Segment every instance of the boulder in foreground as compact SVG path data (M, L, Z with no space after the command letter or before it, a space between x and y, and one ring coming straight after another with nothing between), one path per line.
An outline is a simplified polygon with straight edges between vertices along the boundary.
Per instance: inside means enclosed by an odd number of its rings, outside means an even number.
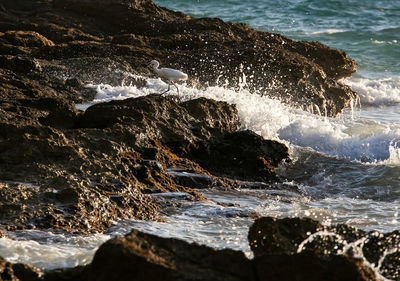
M347 281L361 280L370 281L377 280L373 271L364 265L362 261L344 256L334 256L323 258L311 252L307 252L291 255L282 254L278 255L264 255L251 260L245 257L242 252L231 250L216 250L205 246L201 246L172 238L162 238L134 230L124 237L113 238L99 248L90 267L89 281L117 280L121 281L140 280L150 280L155 281L160 280L209 280L241 280L246 281L255 280L284 281L288 280L308 281L312 280Z

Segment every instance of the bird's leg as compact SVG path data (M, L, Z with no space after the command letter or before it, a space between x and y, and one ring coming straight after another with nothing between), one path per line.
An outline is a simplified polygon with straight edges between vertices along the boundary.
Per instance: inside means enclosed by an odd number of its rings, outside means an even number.
M168 81L168 89L161 94L162 95L166 93L170 90L170 84Z
M176 88L179 96L179 90L177 86L173 81L172 83Z

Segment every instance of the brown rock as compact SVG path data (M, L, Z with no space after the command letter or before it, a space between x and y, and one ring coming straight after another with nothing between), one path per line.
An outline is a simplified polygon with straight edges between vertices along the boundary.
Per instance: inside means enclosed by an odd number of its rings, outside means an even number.
M254 262L255 264L258 280L279 281L287 280L306 281L362 281L360 280L369 281L378 280L373 270L368 267L359 259L355 259L344 256L333 256L326 258L322 258L310 252L303 252L303 253L292 255L280 254L282 255L267 255L255 258Z
M55 45L53 42L40 34L34 31L19 31L11 30L13 31L8 31L4 33L4 37L10 44L18 46L29 47L39 47L50 46L50 47Z
M148 139L154 139L159 138L162 142L170 147L176 152L183 151L189 146L201 140L208 140L213 137L237 130L239 126L239 122L236 107L223 102L203 99L194 100L186 103L179 104L171 98L165 98L159 95L154 94L142 97L126 99L122 101L113 101L106 103L97 104L89 108L83 115L80 122L80 126L86 128L107 128L119 125L127 126L135 129L137 133L141 133L147 136ZM195 103L199 110L192 110Z
M353 244L359 245L366 260L377 268L380 274L391 280L397 280L400 275L399 250L397 246L399 243L399 231L394 231L390 233L366 232L349 226L344 224L325 226L316 221L306 218L288 218L280 219L265 217L256 220L249 230L249 244L256 257L285 255L290 256L293 260L299 251L305 255L314 255L323 263L343 262L344 259L354 260L355 263L352 270L354 273L354 266L358 267L360 263L351 257L354 255L353 248L345 246ZM346 256L344 258L337 258L337 254ZM278 274L284 274L284 270ZM340 275L336 275L339 281Z
M246 131L239 131L226 134L219 138L215 138L211 143L204 144L190 152L190 158L199 163L200 165L214 174L242 180L259 181L265 182L278 181L274 169L282 160L289 158L288 149L285 145L276 141L265 140L264 138L248 130Z
M121 63L132 72L149 73L147 65L151 59L157 59L172 67L184 69L194 81L198 81L202 85L223 85L227 81L230 87L241 88L246 87L257 93L279 98L295 106L314 111L334 116L344 109L357 95L348 87L339 83L338 79L349 76L356 70L356 63L343 52L335 50L317 42L297 42L283 36L255 30L242 23L228 23L219 19L195 18L160 7L149 0L143 0L132 2L120 0L94 0L90 1L64 0L53 1L52 5L47 2L34 1L30 3L17 3L7 0L4 4L3 22L10 22L2 29L4 41L3 48L13 54L21 54L30 53L37 58L46 60L60 66L59 70L64 77L76 76L86 82L88 77L94 80L98 77L89 73L103 73L103 83L108 83L107 79L113 79L110 71L117 63ZM101 68L89 63L94 58L101 60ZM45 68L46 74L56 77L55 72ZM247 78L247 85L240 84L244 74ZM47 18L57 19L50 21L40 16L45 10ZM76 65L64 63L77 58ZM28 15L23 12L27 9L34 11ZM16 18L24 18L23 25ZM9 15L9 8L15 14ZM67 68L61 69L64 64Z
M250 246L255 256L261 256L267 254L271 255L278 254L283 254L292 255L296 253L301 242L302 242L313 233L323 229L321 224L311 219L303 218L289 218L279 219L268 217L262 217L254 222L249 231L248 238Z
M32 266L23 264L11 264L1 257L0 258L0 280L9 281L38 281L43 279L39 278L42 276L42 272L38 269Z
M57 269L46 272L41 280L46 281L88 281L88 278L89 266L78 266L74 268L67 268Z
M226 23L218 19L198 19L160 7L149 0L126 1L122 0L88 0L21 1L3 0L0 16L0 126L0 180L3 198L12 198L4 204L0 223L10 229L31 227L60 228L70 231L100 231L105 229L113 219L124 217L143 219L157 219L157 205L144 193L166 191L185 191L197 198L202 198L190 188L179 185L166 171L169 167L191 169L209 176L213 173L239 179L268 181L275 180L274 167L287 156L287 146L266 140L250 132L236 132L240 126L236 108L226 103L202 99L180 103L174 100L156 95L95 105L82 114L75 109L75 104L93 98L93 92L82 89L85 83L108 83L112 85L134 84L138 87L146 87L145 81L132 77L132 73L149 75L148 63L152 59L158 59L164 63L188 72L194 86L198 81L200 87L228 82L228 87L249 88L256 93L274 96L300 107L308 108L317 106L332 116L341 111L356 94L337 82L338 78L350 75L355 69L355 63L343 53L317 43L296 42L279 35L256 31L243 24ZM234 160L229 167L217 167L218 159ZM240 85L238 77L247 76L247 85ZM216 161L212 163L205 155Z
M291 255L284 254L266 255L250 260L245 257L243 253L231 250L217 250L171 238L162 238L134 230L124 237L116 237L103 244L96 253L93 261L90 267L89 280L215 280L269 280L274 281L297 280L301 281L312 280L360 280L370 281L377 280L373 271L364 265L362 261L344 256L334 256L322 258L310 252Z
M96 253L90 268L89 279L94 281L111 280L151 280L155 281L160 280L233 280L254 280L252 272L252 268L250 260L246 259L243 253L231 250L222 250L218 251L208 247L195 244L191 244L177 239L171 239L162 238L134 230L124 237L118 237L110 240L103 244Z
M234 178L246 177L253 180L269 180L275 177L273 169L287 154L287 146L274 142L267 141L251 132L235 132L239 126L236 107L227 103L203 99L182 103L157 95L100 104L91 107L84 113L78 113L70 101L50 92L42 92L37 84L32 85L38 89L28 96L22 89L31 85L22 78L14 92L22 98L11 97L2 107L4 113L0 117L0 179L9 181L1 185L3 204L0 223L10 228L59 228L69 231L87 232L104 230L115 218L157 219L157 205L145 194L157 192L185 192L191 195L192 201L204 198L189 185L178 180L168 172L168 168L184 169L212 178L210 185L226 184L230 179L220 180L211 173L224 174ZM212 166L213 159L220 157L236 157L243 162L227 173L222 172ZM202 159L202 165L196 163L195 151L200 147L209 147L212 157ZM235 145L245 152L236 153Z

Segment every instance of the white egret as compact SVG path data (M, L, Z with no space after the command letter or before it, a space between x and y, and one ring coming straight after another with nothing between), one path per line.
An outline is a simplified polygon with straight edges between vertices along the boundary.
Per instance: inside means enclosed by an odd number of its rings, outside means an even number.
M151 65L156 73L162 78L166 79L168 82L168 89L161 94L163 94L169 91L170 89L170 84L173 84L177 89L179 95L179 90L175 82L179 81L183 81L188 79L188 75L176 69L164 68L159 69L159 62L155 60L151 60Z

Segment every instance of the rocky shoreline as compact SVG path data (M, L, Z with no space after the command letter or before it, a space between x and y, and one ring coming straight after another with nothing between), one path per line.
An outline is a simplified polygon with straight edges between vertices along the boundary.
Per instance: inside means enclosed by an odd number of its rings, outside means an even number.
M58 269L45 272L28 265L7 263L4 259L0 259L0 272L1 280L41 281L64 280L87 280L91 281L112 280L230 280L244 281L267 280L297 280L301 281L326 280L350 281L359 280L382 280L367 263L376 266L380 263L380 274L391 280L399 280L399 264L398 253L389 253L382 258L382 254L400 242L398 230L384 235L374 232L369 233L344 225L323 226L319 222L309 219L290 218L280 219L264 217L255 221L249 232L249 242L254 254L254 259L248 259L242 252L228 249L220 250L172 238L164 238L134 230L123 237L118 236L109 240L98 249L91 264L72 268ZM360 258L360 250L365 258Z
M83 86L89 83L106 83L112 85L132 84L138 87L146 87L146 81L133 75L154 76L148 66L149 60L156 59L167 65L184 70L190 76L189 85L200 88L215 85L238 89L246 88L255 93L275 97L293 106L328 116L335 116L356 99L358 95L338 80L352 74L356 68L355 62L344 53L316 42L297 42L276 34L257 31L244 24L224 22L219 19L196 18L160 7L149 0L4 0L0 7L0 232L28 229L56 229L74 233L103 232L115 219L128 218L160 221L159 211L165 202L155 200L148 194L164 192L186 192L191 200L208 200L195 189L212 187L233 188L267 188L279 180L274 169L284 161L290 161L288 148L282 143L265 139L250 131L242 131L236 107L227 103L203 98L181 101L155 93L144 97L96 104L83 112L76 109L76 104L93 100L96 92ZM239 252L214 250L173 239L164 239L135 231L123 238L115 238L101 246L91 266L44 273L28 265L12 264L0 259L0 280L131 280L123 267L100 271L109 247L125 252L124 247L141 249L144 244L151 249L154 242L161 247L157 253L143 251L129 256L148 267L147 271L136 271L139 279L150 274L160 274L149 280L209 280L210 273L218 280L252 280L286 278L282 275L269 275L258 265L292 262L297 259L313 261L325 271L333 258L337 264L347 264L359 280L375 280L374 274L357 259L336 256L326 259L316 255L267 252L268 258L249 260ZM161 256L171 247L180 247L209 259L202 264L185 260L181 252L169 252L167 256ZM184 171L194 176L184 178L170 171ZM228 260L233 271L223 271ZM174 265L182 261L183 268ZM332 276L332 280L344 280Z
M295 104L301 102L300 106L333 116L342 110L357 95L346 86L339 84L338 79L351 75L355 70L355 62L343 53L318 43L296 42L276 34L256 31L243 24L226 23L217 19L198 19L160 7L150 1L97 0L91 1L58 0L50 1L21 1L4 1L0 7L0 59L1 84L0 157L1 212L0 225L7 230L29 228L59 228L72 232L104 231L112 219L119 218L157 219L157 203L145 194L164 191L186 191L199 200L201 196L183 181L167 172L171 167L209 176L211 185L234 186L243 185L241 181L269 183L278 181L273 169L283 160L289 160L288 147L277 142L266 140L249 131L241 131L236 108L223 102L204 99L181 102L158 95L94 105L84 112L77 111L75 104L94 99L95 92L83 86L88 83L131 84L141 87L147 86L144 80L135 78L130 74L153 75L147 66L151 59L158 59L172 66L178 66L188 73L192 84L214 85L220 76L231 87L247 87ZM246 85L241 85L239 79L247 76ZM250 73L238 64L250 67L254 73ZM281 85L265 90L272 84ZM296 88L297 97L290 85Z

